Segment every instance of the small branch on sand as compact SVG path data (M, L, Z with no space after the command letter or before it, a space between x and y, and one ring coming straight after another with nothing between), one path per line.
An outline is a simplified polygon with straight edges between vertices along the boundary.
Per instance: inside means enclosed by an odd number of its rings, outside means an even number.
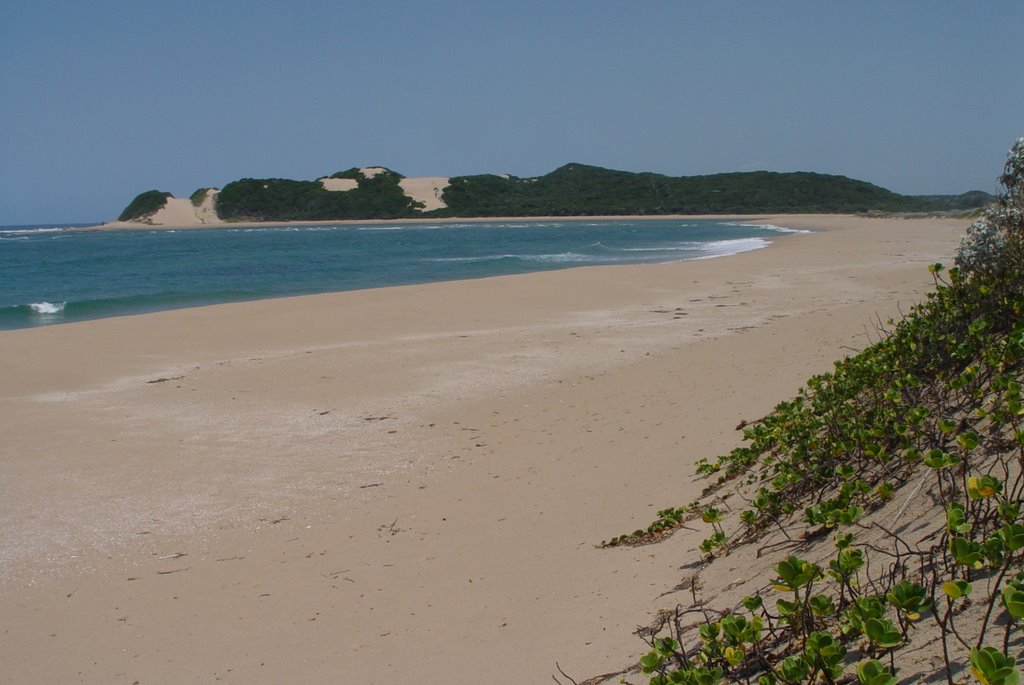
M556 667L558 671L561 675L569 680L572 685L579 685L577 681L567 674L565 672L556 661ZM552 675L553 680L561 685L561 682L556 676Z

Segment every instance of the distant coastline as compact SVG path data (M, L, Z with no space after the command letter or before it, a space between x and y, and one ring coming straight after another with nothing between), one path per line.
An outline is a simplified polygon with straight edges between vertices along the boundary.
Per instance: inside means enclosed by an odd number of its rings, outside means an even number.
M972 191L957 195L907 196L849 177L805 172L749 172L680 177L619 171L572 163L539 177L527 178L490 174L471 176L409 178L384 167L353 168L311 181L274 178L234 180L222 188L199 188L186 199L155 189L138 194L115 220L101 225L105 228L183 228L231 225L318 224L357 221L471 220L605 218L734 216L764 214L845 214L968 211L984 206L993 198L985 192Z

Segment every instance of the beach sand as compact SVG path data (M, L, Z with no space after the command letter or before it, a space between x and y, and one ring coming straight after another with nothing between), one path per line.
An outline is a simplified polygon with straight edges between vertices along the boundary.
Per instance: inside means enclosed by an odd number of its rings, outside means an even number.
M176 683L222 681L232 683L321 682L548 683L559 667L578 680L631 665L645 649L632 630L690 595L673 590L698 554L685 534L651 547L598 549L601 540L648 525L658 509L695 500L705 484L693 476L693 463L740 445L739 421L757 419L836 359L877 339L876 323L906 311L932 286L929 263L948 262L968 222L949 219L872 219L841 216L771 216L752 220L817 231L780 237L767 249L718 259L665 265L594 267L526 275L235 304L0 333L0 565L0 682Z

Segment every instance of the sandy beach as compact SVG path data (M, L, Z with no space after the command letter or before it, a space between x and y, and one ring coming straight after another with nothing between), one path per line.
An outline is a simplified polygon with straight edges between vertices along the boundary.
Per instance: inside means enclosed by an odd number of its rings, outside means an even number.
M814 232L781 236L765 249L717 259L662 265L601 267L215 306L0 333L0 630L0 683L352 682L548 683L559 667L578 680L630 666L645 649L633 632L660 609L687 600L673 589L697 554L686 531L655 547L598 549L600 541L647 525L658 509L694 500L703 487L692 465L740 444L739 421L759 418L832 361L877 339L875 324L908 309L932 287L929 263L949 262L968 221L800 215L750 219Z

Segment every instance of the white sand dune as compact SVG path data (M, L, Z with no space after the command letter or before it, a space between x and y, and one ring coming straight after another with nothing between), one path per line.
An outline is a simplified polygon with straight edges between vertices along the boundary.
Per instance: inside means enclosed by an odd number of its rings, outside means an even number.
M399 181L400 187L406 195L415 201L424 204L420 211L430 211L443 208L447 206L442 199L443 190L449 185L449 177L428 177L404 178ZM348 191L357 187L357 181L350 179L320 178L320 182L325 189L332 191ZM369 179L386 170L381 167L367 167L359 169L361 173Z
M216 198L219 192L215 187L207 190L202 202L198 206L193 204L190 198L182 198L168 197L163 207L147 217L132 221L114 221L103 224L103 228L124 228L128 229L153 227L166 228L191 228L209 226L220 226L226 223L217 216L215 208Z
M442 193L449 184L449 177L419 177L415 178L405 178L398 182L404 193L415 201L424 203L422 211L430 211L443 208L447 206L442 199Z
M212 188L207 190L201 204L195 208L195 216L204 225L220 224L225 223L216 215L215 204L219 189Z
M324 178L318 179L325 190L343 192L355 189L358 185L358 183L355 179L339 178L333 178L326 177Z

